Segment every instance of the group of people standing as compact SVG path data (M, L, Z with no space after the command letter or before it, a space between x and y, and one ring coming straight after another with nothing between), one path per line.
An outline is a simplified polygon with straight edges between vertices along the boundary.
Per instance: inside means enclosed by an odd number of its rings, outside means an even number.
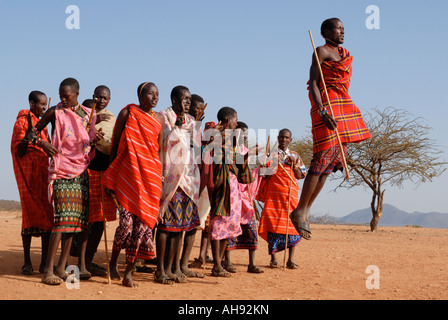
M255 265L255 251L258 245L258 235L267 241L271 259L269 267L279 267L275 253L289 248L288 269L298 268L294 260L295 249L302 236L308 239L310 234L307 218L309 207L321 189L327 175L335 169L341 168L340 157L331 139L323 139L324 126L330 136L336 127L336 120L325 111L325 103L316 98L320 86L311 72L310 97L312 104L313 133L320 134L309 175L299 155L287 147L293 139L290 129L279 130L278 148L262 161L254 160L260 149L247 147L247 124L238 120L237 110L225 106L218 111L216 121L209 121L201 128L205 109L204 100L184 86L177 86L171 90L171 106L160 112L155 111L159 98L158 87L152 82L143 83L137 87L138 104L129 104L115 117L107 108L111 95L110 89L103 85L96 87L92 98L79 103L79 82L73 78L64 79L59 86L60 103L51 107L44 92L34 91L29 94L30 109L19 112L14 128L11 145L14 169L22 205L22 235L25 258L22 274L33 274L30 252L31 236L42 236L42 257L39 270L42 274L42 282L56 286L69 276L65 268L74 240L78 250L80 277L85 280L96 274L119 280L118 260L121 250L125 250L126 266L122 282L127 287L137 286L132 277L137 260L156 259L155 281L165 284L184 282L190 277L205 277L192 269L203 266L207 261L207 251L210 245L213 258L211 276L228 277L236 270L230 259L232 249L247 249L249 253L248 273L262 273L263 269ZM103 234L105 222L116 220L118 215L119 224L115 232L108 274L93 259ZM327 23L321 34L341 51L339 59L329 50L327 60L342 60L349 57L348 51L338 47L342 38L336 36L335 30L340 28L338 19ZM190 264L190 257L197 230L202 230L200 253ZM312 201L303 200L305 207L300 207L298 180L306 177L303 193ZM356 140L349 141L350 132L344 136L344 143L361 141L368 135L359 131ZM264 203L262 213L257 216L254 200ZM340 118L344 108L338 110L337 126L342 129ZM61 255L55 267L56 254L61 242ZM46 130L51 122L51 136Z

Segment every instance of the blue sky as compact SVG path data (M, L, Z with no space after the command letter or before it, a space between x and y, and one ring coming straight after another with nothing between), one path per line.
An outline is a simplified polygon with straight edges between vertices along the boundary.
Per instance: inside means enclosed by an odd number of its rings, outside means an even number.
M0 198L19 200L9 151L13 124L19 109L28 108L27 96L31 90L41 90L57 104L59 83L66 77L75 77L81 84L79 101L90 98L96 85L105 84L111 88L112 96L109 108L115 115L128 103L136 103L136 86L145 81L155 82L159 89L160 97L157 111L170 106L169 96L172 88L180 84L188 86L191 92L203 96L207 103L206 121L215 120L218 109L227 105L237 109L239 118L255 129L273 129L290 128L296 138L307 135L310 126L308 93L306 87L312 54L308 31L312 31L317 46L323 43L319 30L322 20L337 16L343 21L346 33L344 45L355 58L350 94L361 111L391 106L408 110L417 117L423 117L433 129L431 135L446 153L448 131L445 120L448 116L446 90L447 64L442 53L448 49L443 21L448 10L448 1L438 1L305 1L226 0L154 1L22 1L2 0L0 4L0 30L1 37L0 60L0 94L2 101L0 156L1 173L0 184ZM409 183L402 189L387 187L384 201L407 211L448 211L444 198L448 189L448 172L441 177L418 187ZM370 205L371 192L362 188L328 193L334 185L329 182L315 203L312 213L341 216ZM66 8L71 4L80 8L80 30L66 29ZM365 24L367 18L366 7L373 4L380 9L380 29L369 30Z

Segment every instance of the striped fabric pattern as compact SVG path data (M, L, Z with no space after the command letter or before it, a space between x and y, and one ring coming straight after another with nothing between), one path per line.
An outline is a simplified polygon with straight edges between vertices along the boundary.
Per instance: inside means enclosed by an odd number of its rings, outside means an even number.
M347 50L340 47L340 51L342 58L338 61L324 61L322 64L322 70L327 88L332 110L338 123L338 131L342 143L358 143L371 137L370 134L363 120L360 110L354 103L348 93L352 74L352 66L353 58ZM338 144L335 132L328 129L319 116L319 111L310 94L308 95L311 102L312 136L313 134L313 154L325 150L333 146ZM324 107L328 107L328 103L322 83L319 86Z
M279 234L286 234L287 224L289 214L295 209L298 204L298 196L299 190L298 186L293 183L291 185L290 209L288 213L288 200L290 180L289 176L284 171L279 169L276 173L262 180L261 185L256 198L259 201L264 202L264 205L259 224L258 232L260 237L267 241L268 241L268 232ZM288 235L299 235L289 219L288 231ZM294 174L290 166L284 166L285 170L294 178Z
M16 178L22 209L22 230L28 229L33 227L43 231L51 231L54 221L53 208L51 203L48 199L48 168L49 162L48 157L41 148L29 143L26 155L20 158L17 154L17 150L18 146L24 137L29 126L35 126L39 120L37 117L28 110L23 109L19 112L13 129L13 133L11 141L11 150L14 172ZM46 127L40 134L42 140L48 142L48 135Z
M89 179L89 223L100 222L104 221L103 214L106 221L113 221L117 219L117 209L114 202L112 198L107 195L104 190L101 186L101 179L103 172L88 169Z
M114 190L118 201L123 208L139 217L142 222L152 228L157 223L162 184L161 176L162 172L161 163L158 154L158 136L162 127L159 121L153 116L141 110L137 105L132 104L125 107L129 109L129 116L122 134L118 149L117 156L104 174L101 183L109 189Z

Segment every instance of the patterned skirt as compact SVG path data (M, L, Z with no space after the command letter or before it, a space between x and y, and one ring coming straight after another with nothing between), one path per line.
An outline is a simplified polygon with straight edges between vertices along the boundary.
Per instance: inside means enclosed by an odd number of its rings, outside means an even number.
M280 234L268 232L268 248L269 254L277 253L278 252L283 251L285 248L285 243L286 235L284 234ZM299 243L301 239L301 235L288 235L288 248L295 246Z
M179 187L174 194L172 199L169 203L165 213L163 220L159 222L157 228L163 231L172 232L186 232L190 231L200 225L197 205L187 196L183 190Z
M241 224L242 234L235 238L228 239L228 244L226 250L241 249L257 249L258 245L258 241L257 226L255 219L251 219L248 224Z
M120 206L119 211L119 225L116 230L113 245L113 250L118 251L122 249L126 249L126 260L131 263L134 263L138 259L150 259L154 258L155 254L153 250L153 234L151 228L145 224L135 215Z
M73 179L60 179L54 180L53 185L54 213L55 222L53 227L52 232L65 233L77 233L88 229L89 188L89 182L87 169L81 174Z

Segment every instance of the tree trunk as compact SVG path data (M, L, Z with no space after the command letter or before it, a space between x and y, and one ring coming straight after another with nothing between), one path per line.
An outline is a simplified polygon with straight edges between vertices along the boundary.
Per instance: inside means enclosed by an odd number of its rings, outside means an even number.
M382 216L383 210L383 201L384 191L379 191L378 193L374 192L374 194L372 198L371 206L372 216L373 216L371 221L370 224L371 231L373 232L377 230L378 223L381 216Z

